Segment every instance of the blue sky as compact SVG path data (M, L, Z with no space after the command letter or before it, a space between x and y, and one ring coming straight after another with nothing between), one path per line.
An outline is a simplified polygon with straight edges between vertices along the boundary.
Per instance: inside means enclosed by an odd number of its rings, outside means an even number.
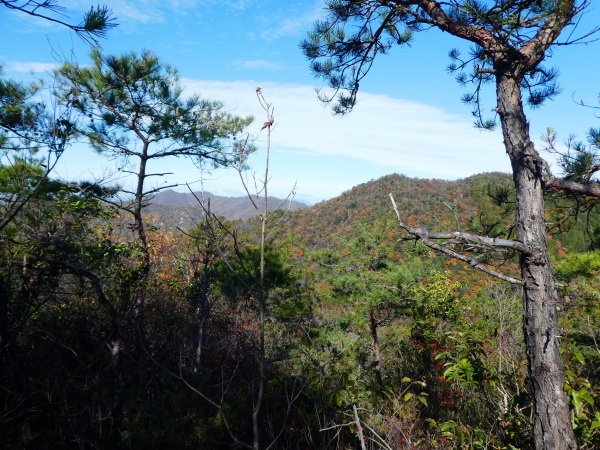
M459 101L466 91L446 71L449 50L462 44L457 39L433 30L418 35L410 47L396 48L375 62L371 74L362 82L358 105L348 117L334 117L316 98L313 88L323 83L314 79L298 46L315 20L324 17L323 1L243 0L99 0L113 10L119 24L101 43L105 53L120 53L147 48L178 69L187 93L195 92L208 99L224 101L227 109L238 115L253 114L257 119L248 131L257 135L265 117L256 99L255 90L259 85L267 100L274 105L277 125L273 131L270 192L283 197L297 184L297 199L316 202L336 196L356 185L395 172L423 178L455 179L486 171L510 171L499 132L480 132L473 127L469 108ZM546 64L560 68L562 93L556 100L529 114L532 135L537 141L547 127L553 127L564 140L572 133L584 138L588 127L600 126L599 111L577 105L576 99L597 106L600 90L600 42L558 48ZM87 63L89 47L70 32L57 25L0 7L0 62L9 78L30 80L32 76L43 77L64 58L75 58L82 64ZM238 174L230 169L201 174L187 160L175 160L156 169L176 173L165 182L192 183L199 189L202 178L205 190L222 195L242 195ZM88 179L111 171L113 162L94 154L81 144L67 150L59 165L57 175L70 179ZM60 0L72 22L77 23L93 1ZM575 32L582 34L600 23L600 10L593 4ZM264 141L258 140L259 151L250 159L250 165L260 176L264 158ZM488 96L494 95L490 85Z

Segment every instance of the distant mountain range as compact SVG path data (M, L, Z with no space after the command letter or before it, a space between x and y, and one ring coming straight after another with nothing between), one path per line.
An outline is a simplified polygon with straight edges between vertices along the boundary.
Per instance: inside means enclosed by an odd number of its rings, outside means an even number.
M490 196L490 190L503 189L512 192L512 178L509 174L493 172L474 175L466 178L452 181L414 178L393 174L358 185L336 197L312 206L296 201L291 202L290 213L279 223L277 235L285 241L291 234L295 244L313 250L331 247L336 240L357 235L359 228L371 228L376 222L385 221L389 223L389 229L399 231L388 194L393 193L399 209L407 223L412 226L423 226L433 231L454 231L458 228L497 237L510 236L511 214L503 218L503 210ZM214 195L208 192L192 194L166 190L157 195L145 210L145 214L154 214L153 224L164 229L191 229L203 219L204 213L197 199L207 204L210 199L210 211L229 220L245 220L258 215L247 197L227 197ZM563 226L564 231L550 240L551 248L562 245L571 251L587 251L590 247L590 230L600 229L600 217L592 215L588 224L584 219L574 217ZM550 196L547 200L551 223L560 223L558 217L565 213ZM269 208L273 209L282 204L282 199L268 197ZM552 236L559 230L554 227L549 230Z
M184 229L191 229L204 217L204 212L198 201L203 202L206 208L210 202L210 211L218 216L222 216L229 220L247 219L259 215L247 196L235 197L228 197L215 195L209 192L183 193L168 189L157 194L145 209L145 214L153 214L159 216L154 222L157 226L168 229L178 227ZM310 205L297 201L289 201L269 196L268 201L269 211L282 205L283 209L298 210L306 208ZM258 197L259 206L263 206L265 197Z

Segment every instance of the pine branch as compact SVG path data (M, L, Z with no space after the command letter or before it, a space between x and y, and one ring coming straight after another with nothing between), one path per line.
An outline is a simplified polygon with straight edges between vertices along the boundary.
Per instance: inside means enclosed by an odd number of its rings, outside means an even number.
M16 0L0 0L0 5L3 5L10 9L22 12L29 15L53 22L66 27L75 32L78 36L89 44L99 46L98 38L106 38L106 31L117 26L116 19L113 15L112 11L106 6L92 6L88 12L84 15L83 20L79 25L75 25L40 12L37 10L46 11L65 17L64 11L66 9L58 5L52 0L35 1L31 0L27 1L23 4L19 5Z
M559 179L555 179L548 184L548 188L560 191L600 198L600 187L596 186L590 186L570 181Z

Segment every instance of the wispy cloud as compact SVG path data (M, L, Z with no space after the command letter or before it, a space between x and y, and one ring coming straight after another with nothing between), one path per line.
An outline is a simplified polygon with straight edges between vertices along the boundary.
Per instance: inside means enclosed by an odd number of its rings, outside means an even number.
M60 65L57 63L31 62L8 61L5 67L6 70L11 71L23 73L40 72L47 72L51 71Z
M164 15L165 11L172 10L187 10L195 7L196 2L193 0L156 0L134 1L110 0L105 0L100 3L108 7L121 25L125 22L146 24L151 23L161 23L165 20ZM81 13L90 9L90 3L77 0L63 0L62 3L66 8L68 12L73 12L77 11ZM75 13L71 15L75 18Z
M236 68L245 69L258 69L277 70L281 70L285 68L285 65L276 62L265 60L259 59L261 60L248 60L244 61L240 60L234 60L233 64Z
M245 9L252 5L252 0L232 0L227 3L231 6L236 9Z
M311 86L267 82L259 83L253 81L227 82L193 80L183 80L189 92L196 92L208 98L221 100L234 109L234 113L242 115L253 114L261 124L264 113L258 104L255 94L256 87L260 85L267 100L275 106L276 131L271 138L275 149L285 149L296 152L309 152L322 155L348 157L388 168L388 172L415 173L425 173L431 176L449 179L463 177L482 172L510 169L499 132L483 132L474 128L470 117L450 114L437 107L376 94L360 93L355 110L345 118L332 117L330 111L319 103Z
M395 172L418 177L453 179L490 171L511 171L499 132L481 132L475 129L469 116L450 114L439 108L424 104L376 94L362 93L354 111L345 118L334 117L317 99L312 86L269 82L242 81L230 82L182 79L186 94L196 93L207 99L222 101L231 113L242 116L253 115L256 119L247 131L259 136L256 141L258 151L249 162L260 181L263 171L266 132L259 130L266 117L256 98L256 89L259 85L267 101L274 106L275 124L271 138L272 146L269 193L284 198L297 183L298 198L314 202L336 196L356 185ZM203 176L206 190L221 195L243 195L239 177L233 169L221 169L201 175L194 165L177 160L166 160L149 170L160 172L172 172L176 174L164 182L177 183L193 182ZM81 167L102 167L100 163L91 163L89 152L74 152L68 159L72 171L79 153Z
M120 1L116 2L113 2L112 8L115 15L118 19L142 23L160 23L164 22L164 17L158 5L152 3L152 2L145 4L143 9L130 2L125 2Z
M318 154L313 152L307 151L302 151L286 150L280 149L282 150L275 150L276 153L294 154L298 155L309 156L318 156Z
M325 15L322 1L318 0L310 10L294 17L289 18L285 18L276 25L269 28L260 35L265 39L269 39L280 38L286 36L304 34L316 20L322 19Z

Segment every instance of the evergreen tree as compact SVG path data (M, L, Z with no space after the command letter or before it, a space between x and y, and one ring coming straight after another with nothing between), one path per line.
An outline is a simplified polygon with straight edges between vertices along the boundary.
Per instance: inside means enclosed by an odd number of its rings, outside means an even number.
M228 139L233 138L251 122L252 118L235 117L223 111L220 103L200 99L196 94L184 100L175 69L162 63L151 51L143 51L140 55L134 52L118 56L104 56L97 48L91 51L92 63L90 67L65 62L55 73L57 88L56 93L65 105L81 112L81 119L72 125L79 133L86 137L93 149L109 158L120 159L122 171L133 174L136 180L134 191L122 190L132 196L132 201L119 203L118 207L132 214L141 252L140 283L146 283L150 268L150 251L142 210L153 195L162 190L176 185L147 188L148 178L166 175L166 173L149 173L148 164L160 158L186 157L199 167L203 167L208 161L216 167L229 165L235 158L235 153L228 152ZM139 320L143 323L144 287L138 293ZM132 161L137 162L131 169L128 163Z
M520 251L521 279L503 277L473 260L436 243L432 239L453 239L446 233L432 234L421 228L412 228L400 223L412 236L444 253L457 256L477 267L523 287L524 297L524 327L532 394L534 401L534 433L536 449L571 449L576 447L567 398L564 389L564 368L560 353L560 333L557 309L557 289L548 252L545 217L544 194L550 186L560 189L574 189L582 185L558 183L550 175L547 164L535 148L530 136L529 125L524 110L524 101L535 108L559 92L556 82L557 71L543 68L541 64L553 46L574 41L558 42L561 33L576 22L587 6L587 1L549 1L545 2L513 0L488 2L472 1L441 2L429 0L387 1L331 0L326 3L329 13L326 20L315 24L314 30L301 45L316 75L326 79L335 91L334 96L324 100L338 99L334 111L341 114L349 112L355 103L360 81L366 76L377 55L385 53L395 44L408 44L415 34L433 27L474 44L470 56L463 59L457 49L449 52L453 62L450 67L461 84L474 83L474 92L463 97L463 101L473 105L478 127L493 128L496 121L483 117L479 94L484 83L494 83L496 88L496 114L500 121L506 150L511 162L516 195L515 240L488 240L484 237L455 233L454 237L481 244L514 249Z

